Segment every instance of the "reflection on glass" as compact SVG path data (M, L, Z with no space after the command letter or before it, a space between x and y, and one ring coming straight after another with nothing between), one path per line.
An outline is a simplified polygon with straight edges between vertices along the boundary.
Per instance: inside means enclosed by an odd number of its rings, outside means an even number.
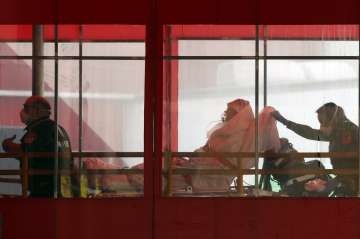
M79 61L65 60L67 61L59 61L58 90L59 88L58 98L59 96L58 105L58 120L61 125L67 130L72 143L72 147L73 151L79 151L79 92L78 94L79 86Z
M179 40L179 52L184 56L255 56L255 41L251 40L200 40L202 41L196 40Z
M232 60L216 59L212 56L234 56L235 52L242 54L256 42L253 32L247 29L247 39L231 41L223 36L224 29L208 26L167 26L164 31L164 56L202 56L201 60L176 60L168 57L164 59L164 107L163 122L164 138L163 189L164 195L175 196L240 196L298 196L325 197L356 196L358 192L358 161L356 155L358 151L358 62L356 58L346 60L339 57L358 56L357 26L332 26L270 26L261 29L259 44L261 54L264 54L265 35L267 55L259 61L259 88L255 89L255 60ZM236 100L248 103L252 118L240 113L230 107ZM254 154L256 141L259 160L259 184L255 186ZM187 157L171 156L168 152L194 152L199 155L188 153ZM256 92L259 104L259 116L255 119L255 97ZM234 32L228 38L244 37L244 31ZM289 59L281 56L302 56L302 60ZM326 60L330 56L338 56L337 60ZM233 113L235 120L225 121ZM267 56L277 56L276 60L266 59ZM239 155L227 155L226 152L235 152ZM221 153L212 156L204 153ZM243 49L244 44L249 44L247 49ZM320 55L323 59L311 58ZM225 113L221 121L221 112ZM207 61L206 56L213 57ZM241 159L242 165L237 164Z
M20 143L20 140L24 134L24 125L20 122L19 113L26 98L31 95L32 60L23 60L0 60L0 109L6 109L6 114L4 113L0 118L0 139L1 143L5 138L10 138L15 135L14 143ZM5 195L20 196L22 193L21 181L20 176L3 175L0 179L0 194ZM5 158L0 160L0 170L20 169L20 165L19 161L13 158ZM1 152L5 151L0 145ZM8 182L12 180L14 182Z
M90 56L102 56L105 61L82 61L66 59L58 61L58 76L55 75L55 60L43 60L43 77L44 95L54 110L55 78L58 77L58 118L59 122L70 137L70 143L73 151L78 151L80 147L79 127L81 124L83 136L82 147L83 151L102 151L106 152L123 151L143 151L144 101L144 87L145 65L143 60L133 61L114 61L105 58L109 56L145 56L145 45L143 41L145 37L145 28L141 26L133 27L124 25L107 28L103 26L87 26L84 32L84 52ZM60 166L60 174L58 188L63 188L64 179L74 189L81 190L80 195L73 194L65 196L97 197L100 191L101 197L114 196L141 196L143 192L143 170L139 169L143 166L143 155L139 154L135 157L97 158L85 157L68 160L74 168ZM32 95L32 60L0 60L0 103L4 108L8 108L7 113L8 117L1 117L2 132L3 138L10 138L14 132L18 137L14 140L19 141L23 126L19 121L19 112L26 97ZM0 56L32 56L31 25L27 27L0 26ZM79 26L65 27L59 26L59 56L72 56L79 57ZM0 182L0 194L21 195L20 177L1 177ZM54 56L55 49L54 36L54 27L49 25L45 27L44 37L44 56ZM1 169L19 169L18 161L11 159L2 161ZM102 172L98 175L85 170L95 170L117 169L122 170L135 167L130 173L133 177L126 176L128 171L114 172ZM69 181L69 174L71 170L75 172L74 176L77 182ZM128 36L125 30L131 30L134 35ZM50 174L48 182L53 185L53 178ZM109 35L103 36L104 28ZM80 107L83 118L80 122ZM80 89L83 96L80 102ZM16 183L8 184L12 179ZM79 78L82 68L82 79ZM80 86L80 80L82 80L82 90Z
M270 56L357 56L359 51L358 36L358 25L296 25L292 26L280 25L270 25L265 28L265 34L267 41L267 55Z
M178 112L178 150L188 152L218 153L227 152L237 153L242 152L254 152L255 147L254 94L254 88L255 84L254 77L255 62L250 60L190 60L192 61L183 60L179 61L171 61L172 64L177 63L179 67L179 103L172 102L169 106L172 113ZM241 169L248 169L253 167L255 162L253 157L244 157L240 160L233 156L220 155L216 157L202 156L182 157L164 160L165 177L163 181L163 190L167 195L229 195L234 192L234 179L241 173ZM174 136L167 136L165 151L174 148L173 141ZM174 132L171 127L177 127L166 124L166 134ZM169 115L169 124L174 124L174 116ZM224 176L211 170L223 170ZM172 180L169 171L173 169L174 173ZM204 175L200 170L210 170ZM164 61L165 68L169 70L166 66L170 61ZM185 170L183 174L179 173L178 169ZM194 173L189 175L186 170ZM171 101L170 97L165 99ZM170 75L165 72L165 76Z
M58 45L58 55L61 56L79 56L79 43L77 42L59 42Z
M143 131L144 113L143 109L144 105L144 61L114 61L110 60L102 61L90 61L86 60L83 64L83 123L84 151L143 151Z
M30 42L1 42L0 45L0 55L3 56L30 56L32 53L32 43Z
M145 44L141 42L138 43L134 42L130 43L122 42L86 42L84 43L83 44L83 55L86 56L129 56L144 57L145 55Z
M143 145L144 107L144 61L119 61L107 60L101 61L87 60L83 62L83 80L82 89L83 93L82 106L82 115L83 151L108 152L142 152L144 149ZM143 158L136 157L134 158L118 158L111 162L106 159L97 159L97 164L103 167L110 166L115 163L119 168L130 167L143 168ZM132 175L131 179L139 192L143 192L143 176L142 175Z
M99 157L95 158L91 157L81 158L85 167L83 168L87 170L83 178L82 185L87 187L86 197L94 197L98 198L111 197L125 197L142 196L143 192L143 168L132 168L124 167L123 161L132 161L132 158L107 158Z
M32 56L32 25L0 25L0 56Z

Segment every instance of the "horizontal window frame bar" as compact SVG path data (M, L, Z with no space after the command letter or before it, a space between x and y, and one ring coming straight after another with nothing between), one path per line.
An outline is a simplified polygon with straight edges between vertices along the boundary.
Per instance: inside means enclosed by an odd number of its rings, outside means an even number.
M252 56L162 56L163 61L186 60L257 60L255 59L264 60L324 60L360 60L360 56L265 56L258 56L260 57ZM146 56L80 56L82 57L76 56L0 56L0 60L31 60L35 59L44 60L90 60L112 60L141 61L145 61Z
M256 41L256 37L213 37L215 38L207 37L182 37L176 38L172 37L167 40L176 41ZM359 39L328 39L313 37L315 38L306 38L308 39L300 38L269 38L265 41L305 41L303 42L310 41L320 41L318 42L325 41L333 42L342 41L353 41L357 42ZM114 40L110 39L108 40L104 39L98 40L85 40L87 39L81 41L84 43L145 43L145 40L133 39L128 39ZM0 39L0 43L27 43L31 44L33 42L30 40L26 40L10 39L8 40ZM62 39L64 40L58 40L58 43L70 43L79 44L80 41L74 40ZM44 43L51 43L55 44L55 40L45 40ZM264 39L260 37L259 41L264 41Z
M96 157L101 157L105 158L110 157L123 157L130 158L134 157L138 158L140 157L144 157L144 152L80 152L72 152L72 157L74 158L85 157L89 158ZM0 161L2 157L3 158L25 158L23 157L32 158L36 157L39 158L45 158L52 157L56 154L53 152L32 152L24 153L21 152L17 153L0 153Z
M164 56L161 58L165 61L182 60L257 60L255 59L264 60L317 60L359 60L360 56L257 56L253 55L255 56Z
M297 152L295 153L259 153L259 157L267 158L282 157L290 157L298 159L305 158L329 158L334 157L353 158L358 156L358 152ZM166 158L181 157L225 157L240 158L255 157L255 152L163 152L161 156ZM79 158L86 157L84 158L100 157L104 158L111 157L121 157L130 158L134 157L138 158L142 158L145 156L144 152L79 152L72 152L72 158ZM35 158L33 157L42 158L51 157L56 154L52 152L29 152L27 153L0 153L0 158L24 158L22 157Z
M271 174L290 175L303 175L307 174L322 175L326 174L345 175L357 175L358 173L357 169L322 169L258 169L258 174L265 175ZM255 169L207 169L187 168L175 168L171 170L171 175L227 175L238 176L239 174L244 175L255 175ZM76 175L143 175L145 169L136 169L124 168L122 169L96 169L68 170L63 169L59 171L59 175L63 176ZM56 170L41 169L28 169L28 175L54 175ZM8 176L21 175L23 174L22 170L0 170L0 176ZM168 170L163 170L162 173L165 176L169 174ZM1 177L0 181L5 178ZM18 180L16 179L9 179L12 180Z
M358 175L358 169L291 169L256 169L258 170L252 169L192 169L186 168L180 169L175 167L172 171L172 175L225 175L238 176L239 174L244 175L253 175L257 174L264 175L274 174L287 175L305 175L309 174L318 175L332 174L339 175ZM168 176L168 172L164 171L163 174Z
M145 172L144 171L143 169L137 169L124 168L120 169L93 169L71 170L67 170L61 169L63 170L58 170L59 174L63 176L76 175L141 175ZM43 169L30 169L27 171L29 176L30 175L53 175L55 174L55 170ZM7 176L22 175L23 173L21 169L14 169L16 170L10 169L12 170L0 170L0 175L3 176ZM1 177L0 181L4 178L2 177Z
M285 153L263 153L259 152L259 157L267 158L267 157L271 158L278 157L290 157L298 159L305 158L324 158L337 157L352 158L358 156L358 152L307 152ZM236 158L247 157L255 157L255 152L198 152L164 152L162 156L167 158L174 157L232 157Z
M175 38L173 37L169 39L173 41L179 40L178 41L228 41L242 41L240 40L247 41L256 41L255 35L254 37L239 37L241 38L235 37L218 37L214 38L202 37L184 37ZM333 42L340 41L351 41L358 42L359 39L328 39L313 37L315 38L310 38L306 39L302 38L290 38L292 39L286 38L267 38L266 41L317 41L335 41ZM261 37L260 36L259 41L264 41L265 39Z
M30 56L0 56L0 60L31 60L35 59L42 60L128 60L145 61L145 56L80 56Z
M145 41L143 40L134 39L112 40L108 39L110 40L80 40L84 43L144 43L145 45ZM6 40L0 39L0 43L27 43L32 44L32 41L30 40L16 40L18 39ZM79 44L80 41L72 40L68 40L64 39L66 40L59 40L56 42L61 43L70 43ZM52 40L45 40L44 43L51 43L55 44L56 41Z

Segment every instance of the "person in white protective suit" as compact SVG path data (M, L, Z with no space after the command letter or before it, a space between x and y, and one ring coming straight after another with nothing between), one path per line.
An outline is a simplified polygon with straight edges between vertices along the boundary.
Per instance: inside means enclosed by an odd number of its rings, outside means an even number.
M205 145L195 150L195 152L255 152L255 128L256 123L253 111L248 101L241 99L237 99L228 103L221 122L214 126L208 133L208 139ZM234 176L224 175L204 175L196 174L194 175L173 175L172 188L172 192L182 191L186 188L190 188L195 192L221 192L228 191ZM275 110L271 107L265 107L259 115L259 122L258 126L259 140L258 142L259 152L270 151L277 152L280 148L280 142L275 119L269 114ZM194 157L189 159L177 159L173 161L173 168L210 169L225 169L238 168L237 160L233 158ZM143 182L142 176L129 175L128 178L130 183L139 189L142 188ZM251 158L242 158L240 167L244 169L249 169L255 166L255 161L252 156ZM134 168L143 168L143 165L138 165Z
M196 150L196 152L255 152L255 137L256 121L251 107L248 101L241 99L237 99L228 103L221 122L213 127L208 133L208 140L204 146ZM265 107L259 115L258 133L259 137L258 144L259 152L270 151L277 152L280 148L280 144L278 132L276 127L276 123L270 113L275 110L271 107ZM234 158L227 158L223 157L217 158L194 158L190 159L190 167L200 169L235 169L239 167L245 169L249 169L255 166L255 161L253 157L249 158L243 158L239 161ZM227 191L233 179L233 176L211 175L193 175L191 182L193 191L198 192L208 192ZM241 166L237 163L241 161Z

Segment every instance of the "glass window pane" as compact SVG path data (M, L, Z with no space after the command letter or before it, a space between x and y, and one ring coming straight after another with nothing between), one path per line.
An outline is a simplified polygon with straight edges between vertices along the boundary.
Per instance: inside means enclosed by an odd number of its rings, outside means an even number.
M59 42L58 45L58 52L59 56L79 56L79 43L77 42Z
M255 52L255 40L179 40L179 52L184 56L254 56Z
M166 132L164 150L166 151L170 149L181 152L211 152L215 153L236 152L254 152L255 143L255 123L254 119L255 103L255 73L255 60L182 60L180 61L165 61L163 65L177 63L179 72L178 104L176 109L173 101L171 101L170 115L165 116L167 120L172 122L165 125ZM219 196L239 195L234 190L234 181L238 175L240 167L236 158L221 156L211 157L189 157L173 158L172 165L169 165L169 159L165 159L164 168L173 167L175 171L171 184L172 195L184 196L188 195ZM252 157L242 158L242 168L253 169L255 161ZM200 170L200 172L187 176L175 173L177 169L192 170ZM201 169L224 170L216 175L201 175ZM254 177L249 175L241 178L247 183L254 184ZM169 185L168 179L163 181L164 187ZM217 136L216 131L221 133L226 135ZM164 188L166 194L169 188ZM232 113L233 106L236 110ZM178 128L175 132L173 127Z
M1 108L6 110L6 114L2 114L0 118L0 134L1 140L12 137L14 135L16 135L14 142L19 143L24 134L24 125L20 122L19 113L25 100L25 98L31 95L32 62L29 60L0 60L0 100ZM21 181L20 176L16 175L3 175L0 179L0 194L4 195L21 196L22 192ZM5 158L0 160L0 166L2 170L19 169L20 167L19 161L14 158ZM1 152L5 151L1 146ZM22 79L20 80L13 80L15 79ZM11 182L6 182L10 180Z
M358 121L358 61L351 60L268 60L268 103L276 108L285 118L294 122L312 127L314 130L290 123L286 127L278 122L279 136L285 138L292 144L293 148L301 152L351 152L356 153L358 148L357 141L358 136L356 132ZM318 158L310 157L305 159L305 164L299 165L306 169L314 169L313 162L328 169L338 169L342 168L355 169L354 158ZM302 187L291 193L292 196L328 196L325 191L317 192L305 189L313 184L321 190L320 179L327 185L331 185L330 179L324 177L314 177L304 187L305 182L296 186ZM326 123L322 117L323 113L317 113L322 106L330 102L335 103L338 107L327 107L325 111L331 113L326 113ZM345 189L349 194L349 190L355 190L356 177L345 177L345 184L350 187L348 181L352 181L352 189ZM327 137L322 136L326 126L331 134ZM344 183L341 176L336 179ZM284 183L281 178L280 183ZM285 190L289 192L290 188Z
M0 25L0 56L32 56L32 42L31 44L32 36L32 25Z
M270 56L358 56L359 52L358 35L358 25L316 25L312 26L306 25L289 26L283 25L270 25L265 28L265 34L267 41L267 55Z
M0 45L0 55L3 56L31 56L32 54L32 43L30 42L1 42Z
M58 87L59 91L58 110L58 118L59 122L66 130L71 140L72 151L79 151L79 61L71 60L60 60L59 63Z
M32 56L33 52L33 46L32 42L33 36L33 31L32 33L33 25L0 25L0 56ZM53 25L41 25L43 32L42 39L44 44L43 47L43 56L54 56L55 48L54 39L49 37L50 33L53 37L54 33L54 29Z
M138 25L83 25L83 56L132 56L145 57L145 27Z
M45 42L44 44L44 48L43 52L44 56L54 56L55 54L55 44L52 42Z
M144 61L87 60L83 62L83 82L82 117L83 151L120 152L144 152L144 81ZM143 167L143 158L135 157L133 158L116 158L116 165L121 168L128 167ZM142 176L137 176L135 181L129 182L138 190L143 191L143 180ZM102 161L105 166L110 164L105 159L99 158L98 161ZM123 190L120 194L124 194Z
M86 56L135 56L144 57L145 55L145 47L144 43L138 43L134 42L128 43L124 42L118 43L120 42L88 42L90 43L85 42L84 44L83 42L83 55Z
M166 51L167 44L172 46L172 51L164 52L164 55L169 56L255 56L255 26L251 25L243 25L239 26L235 25L229 26L222 25L214 26L191 25L187 26L183 25L173 25L164 27L164 36L166 40L164 42L164 51Z
M119 158L115 157L107 158L100 158L88 157L82 159L84 166L87 170L87 173L83 177L83 183L86 183L88 189L87 192L87 197L101 198L116 197L136 197L143 196L143 168L124 168L123 163L124 161L131 162L135 158ZM138 158L138 161L143 161L143 158Z
M251 169L256 165L253 156L243 157L239 159L233 156L226 156L226 153L255 153L255 122L254 118L255 104L255 59L220 59L229 56L254 56L255 52L254 26L165 26L164 31L164 56L192 56L201 57L205 59L186 59L178 60L167 57L163 60L164 76L164 93L163 134L165 156L163 160L163 194L169 196L240 196L245 190L241 185L241 189L236 186L236 181L238 177L240 182L254 183L254 176L250 175L246 176L241 169ZM172 157L166 156L167 151L186 153L181 157ZM203 153L218 153L217 156L194 155L189 156L192 152ZM211 60L205 58L211 55Z
M107 151L143 151L143 137L144 77L144 61L116 61L110 60L98 61L87 60L83 62L83 116L84 150ZM113 127L106 127L111 124Z
M216 125L219 121L209 119L220 119L220 115L226 108L226 103L235 98L247 99L254 110L256 90L258 93L259 112L257 134L244 140L247 145L253 144L256 138L258 145L260 172L262 176L258 178L261 191L254 190L255 186L254 170L247 171L241 181L228 183L229 187L237 185L236 191L241 188L243 195L286 196L343 196L356 195L357 188L356 161L353 157L347 158L347 163L339 162L334 153L343 152L356 153L358 148L358 75L358 26L349 25L313 26L259 26L259 53L262 57L266 51L265 57L258 60L224 60L213 56L236 56L237 48L243 51L250 49L255 52L255 37L254 30L235 31L227 32L223 29L211 26L177 26L164 26L164 73L164 96L163 135L165 151L163 189L165 195L201 195L213 196L220 192L205 190L201 192L201 188L215 183L217 179L226 179L226 176L214 176L225 172L206 171L212 162L208 157L190 156L188 158L167 156L166 151L179 152L208 152L212 137L219 129L209 130L211 124ZM328 102L333 102L338 105L329 124L340 123L340 115L350 130L344 132L336 125L330 131L339 135L330 140L307 140L313 136L305 135L301 137L293 124L279 118L287 127L275 121L272 111L286 112L286 118L320 129L319 120L322 125L320 130L310 132L324 132L324 113L317 114L318 108ZM297 151L311 155L294 159L278 156L269 156L273 153L288 153ZM354 57L354 60L326 60L332 56L341 57ZM178 60L168 56L194 56L194 58ZM310 152L330 152L326 158ZM345 172L338 172L345 168L350 171L350 176L340 176ZM253 48L249 45L243 50L245 41L254 42ZM259 77L259 88L255 89L256 72ZM300 56L303 60L287 59L288 56ZM328 113L334 103L324 105ZM335 169L332 173L325 173L320 170ZM211 168L222 169L221 163L217 160L218 165ZM266 56L277 56L276 60L266 59ZM270 171L275 169L284 171L279 174ZM228 170L233 179L237 174ZM243 38L234 40L234 34ZM238 122L245 123L245 116ZM325 59L310 59L315 56ZM232 191L222 190L228 195ZM253 152L254 148L249 147L248 151ZM294 173L293 168L302 171ZM221 143L227 136L222 135ZM338 192L339 187L346 192ZM257 62L259 71L255 72ZM223 122L218 127L225 127ZM230 141L223 149L230 146ZM345 189L338 185L346 185ZM275 164L281 161L281 166ZM299 184L294 184L297 179Z

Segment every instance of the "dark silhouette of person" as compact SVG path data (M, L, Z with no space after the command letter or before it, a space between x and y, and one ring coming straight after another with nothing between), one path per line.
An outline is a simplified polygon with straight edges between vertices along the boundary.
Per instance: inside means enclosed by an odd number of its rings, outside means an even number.
M358 152L359 135L359 127L356 125L347 118L342 107L339 106L332 102L330 102L323 105L316 111L320 125L320 129L314 129L308 126L296 123L286 119L277 111L272 112L272 116L277 120L283 124L289 129L301 136L310 140L327 141L329 142L329 152ZM358 175L337 175L336 179L343 184L342 192L340 192L340 196L356 196L358 191ZM359 165L358 159L355 157L351 158L341 157L332 157L330 158L333 169L358 169Z
M71 144L67 132L59 124L56 128L56 123L50 118L51 112L51 108L49 102L44 98L40 96L32 96L27 98L20 113L21 121L26 125L25 132L20 144L14 143L15 135L13 137L6 139L1 143L6 152L45 152L54 153L57 145L59 169L72 169ZM46 175L29 175L29 197L53 197L55 189L55 182L54 175L50 173ZM77 192L72 186L75 179L69 176L58 176L58 195L62 197L76 196ZM29 170L34 170L38 169L45 170L55 170L55 157L34 157L29 159ZM56 129L58 132L58 139L55 141L55 135Z

